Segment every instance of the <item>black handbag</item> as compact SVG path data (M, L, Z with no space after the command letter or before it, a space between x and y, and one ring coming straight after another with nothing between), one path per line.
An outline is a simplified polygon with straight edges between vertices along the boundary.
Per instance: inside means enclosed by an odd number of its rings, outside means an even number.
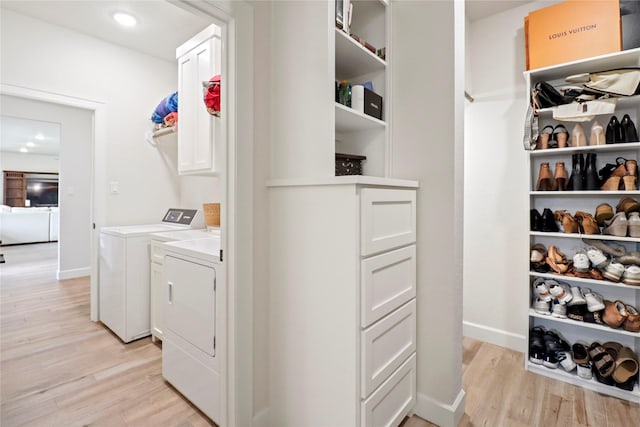
M567 96L560 93L549 83L542 81L537 83L532 91L531 102L535 109L551 107L570 103L576 98L573 96Z

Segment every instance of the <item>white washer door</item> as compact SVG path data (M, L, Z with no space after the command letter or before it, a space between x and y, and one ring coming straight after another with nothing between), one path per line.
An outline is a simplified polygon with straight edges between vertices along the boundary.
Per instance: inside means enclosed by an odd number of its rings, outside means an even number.
M165 327L211 356L215 355L214 341L215 337L215 322L216 306L215 283L216 273L214 268L167 255L164 263L166 283L165 320Z

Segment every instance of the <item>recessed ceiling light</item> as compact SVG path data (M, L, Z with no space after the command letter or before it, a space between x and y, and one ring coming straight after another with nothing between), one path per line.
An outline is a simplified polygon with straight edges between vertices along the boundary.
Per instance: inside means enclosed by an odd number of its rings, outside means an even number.
M113 17L120 25L128 27L132 27L136 25L137 21L136 18L131 15L126 13L118 12L119 13L114 13Z
M21 147L19 151L23 153L27 153L28 151L28 149L23 147L22 149Z
M41 133L37 133L39 134L36 134L34 138L38 140L43 140L45 139L43 135Z
M26 146L29 147L34 147L35 145L36 144L30 141L26 143Z

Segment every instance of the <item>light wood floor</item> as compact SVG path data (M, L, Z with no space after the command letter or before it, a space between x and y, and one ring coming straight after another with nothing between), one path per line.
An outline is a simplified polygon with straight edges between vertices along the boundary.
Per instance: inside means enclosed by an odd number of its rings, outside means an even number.
M106 328L89 320L89 278L55 281L56 257L55 243L0 248L8 262L0 266L0 424L4 427L27 426L212 426L211 422L161 378L161 349L147 338L125 345ZM523 354L466 338L463 342L463 383L466 394L466 412L460 426L508 427L513 426L553 426L640 427L640 406L526 372L523 368ZM434 425L414 416L406 420L403 427L429 427Z

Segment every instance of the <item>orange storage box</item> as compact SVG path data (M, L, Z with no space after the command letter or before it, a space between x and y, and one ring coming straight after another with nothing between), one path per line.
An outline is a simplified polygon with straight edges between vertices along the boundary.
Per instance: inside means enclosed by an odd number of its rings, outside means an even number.
M525 37L527 60L527 70L540 68L620 51L622 47L620 8L619 0L595 0L591 1L577 0L569 0L561 3L531 12L525 19Z

